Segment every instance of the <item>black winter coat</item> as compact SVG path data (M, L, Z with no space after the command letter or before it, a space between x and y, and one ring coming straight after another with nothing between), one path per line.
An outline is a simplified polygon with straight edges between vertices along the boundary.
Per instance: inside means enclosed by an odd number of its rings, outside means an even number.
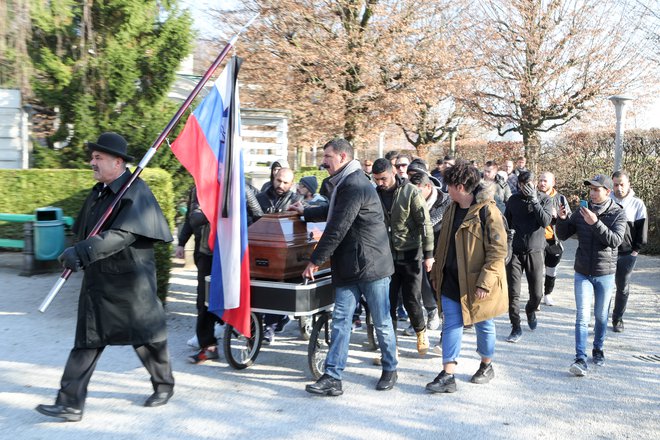
M545 228L551 223L552 217L552 203L550 199L546 194L537 192L537 202L533 203L521 193L517 193L511 196L506 205L505 215L509 228L515 231L512 246L514 254L524 254L536 251L543 251L546 245L545 232Z
M171 242L172 238L168 224L155 198L148 187L141 179L137 179L127 191L98 235L86 238L122 186L130 177L128 170L103 190L103 184L97 184L85 201L73 227L73 231L79 241L74 245L85 271L79 299L75 348L94 348L110 345L138 345L166 340L166 328L165 313L157 294L154 243L158 241Z
M333 284L338 287L363 282L374 281L392 275L394 271L393 258L390 250L389 241L380 200L373 185L360 169L346 176L343 182L336 188L335 202L330 220L326 225L324 232L310 259L315 265L320 265L331 258ZM305 209L304 214L306 221L324 221L327 217L329 206Z
M592 225L587 225L578 208L567 220L558 219L556 227L557 236L562 240L566 240L577 232L578 238L578 247L576 251L574 268L576 272L590 276L599 276L612 274L616 272L618 253L618 246L622 243L626 229L626 216L620 205L608 199L605 203L601 213L597 213L598 221ZM591 202L588 208L595 212Z
M273 187L270 188L257 194L256 199L261 208L263 214L285 212L291 204L301 201L302 197L292 191L289 191L280 196L276 193Z

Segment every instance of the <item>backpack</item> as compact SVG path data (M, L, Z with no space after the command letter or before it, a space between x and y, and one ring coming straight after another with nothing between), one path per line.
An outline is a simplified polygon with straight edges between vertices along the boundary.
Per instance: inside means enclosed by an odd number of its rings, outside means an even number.
M512 244L515 231L509 228L508 223L505 216L497 209L498 213L499 212L503 222L507 237L507 254L505 258L505 265L507 265L511 260L513 252L512 248ZM486 230L485 226L486 220L486 211L485 213L486 206L483 206L479 211L479 215L483 234L488 236L488 241L491 242L490 233L486 234Z

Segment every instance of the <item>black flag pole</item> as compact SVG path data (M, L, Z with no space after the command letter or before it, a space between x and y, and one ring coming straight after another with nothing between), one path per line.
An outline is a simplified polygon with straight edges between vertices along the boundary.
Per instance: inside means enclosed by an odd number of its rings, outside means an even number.
M170 121L142 158L131 177L121 188L110 205L89 234L87 238L97 235L106 222L121 199L132 184L138 177L156 153L167 137L180 120L185 112L221 63L235 44L241 34L255 21L259 14L257 13L230 40L183 103ZM50 304L72 274L72 269L65 269L58 280L40 305L38 310L42 313L46 311Z

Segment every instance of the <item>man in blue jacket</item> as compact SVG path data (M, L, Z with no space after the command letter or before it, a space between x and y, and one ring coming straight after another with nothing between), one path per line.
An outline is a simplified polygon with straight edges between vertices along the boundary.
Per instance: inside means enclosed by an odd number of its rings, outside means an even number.
M310 258L310 262L302 274L304 278L314 279L314 274L325 261L331 259L332 277L335 290L335 304L333 312L331 343L325 364L325 372L317 382L306 386L306 391L313 394L337 396L342 394L342 373L346 365L352 325L352 316L361 295L365 297L373 320L382 356L382 375L376 386L377 391L392 389L397 379L396 342L390 315L389 292L390 277L394 271L392 255L387 245L388 241L381 204L375 189L362 170L359 161L353 159L353 147L345 139L334 139L324 146L323 166L329 171L333 189L328 206L303 208L301 203L292 205L290 209L304 215L306 221L327 221L324 232Z
M590 200L587 207L582 206L569 217L564 207L560 208L556 229L559 240L565 240L577 232L578 238L578 247L576 251L574 267L575 271L574 286L576 309L575 338L575 360L568 371L577 376L584 376L588 370L586 348L591 304L593 300L595 320L592 358L595 365L601 366L605 361L603 349L607 328L607 324L610 302L614 287L618 247L622 244L626 228L626 217L622 208L610 197L613 187L612 179L605 175L600 174L589 180L585 180L584 184L589 186Z

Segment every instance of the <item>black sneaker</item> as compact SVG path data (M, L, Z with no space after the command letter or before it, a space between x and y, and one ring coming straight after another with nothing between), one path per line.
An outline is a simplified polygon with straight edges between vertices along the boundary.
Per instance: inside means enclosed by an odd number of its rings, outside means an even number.
M314 384L307 385L305 389L310 393L319 395L336 396L343 394L342 385L341 380L336 379L331 376L327 374L323 374Z
M290 317L288 315L284 315L284 318L280 321L273 325L275 333L279 333L283 332L286 326L290 321Z
M434 380L426 385L426 390L427 390L433 393L451 393L456 392L456 384L455 379L453 374L448 374L443 370Z
M376 386L376 390L383 391L389 390L393 388L396 383L398 378L397 371L383 371L381 377L378 382Z
M519 327L513 326L510 334L506 339L507 342L514 343L518 342L521 339L522 335L522 331L520 327L518 326Z
M569 371L572 374L579 377L585 376L587 372L588 368L586 361L584 359L576 358L573 364L570 366Z
M623 332L624 330L624 324L622 319L618 319L620 320L613 320L613 331L619 333Z
M529 328L533 331L537 328L538 323L535 310L532 312L527 314L528 324Z
M492 362L487 364L481 362L480 366L476 373L471 377L471 382L477 384L484 384L490 382L495 376L493 367L492 366Z
M592 355L593 363L598 366L602 366L604 364L605 360L604 354L603 350L593 349L592 351Z

